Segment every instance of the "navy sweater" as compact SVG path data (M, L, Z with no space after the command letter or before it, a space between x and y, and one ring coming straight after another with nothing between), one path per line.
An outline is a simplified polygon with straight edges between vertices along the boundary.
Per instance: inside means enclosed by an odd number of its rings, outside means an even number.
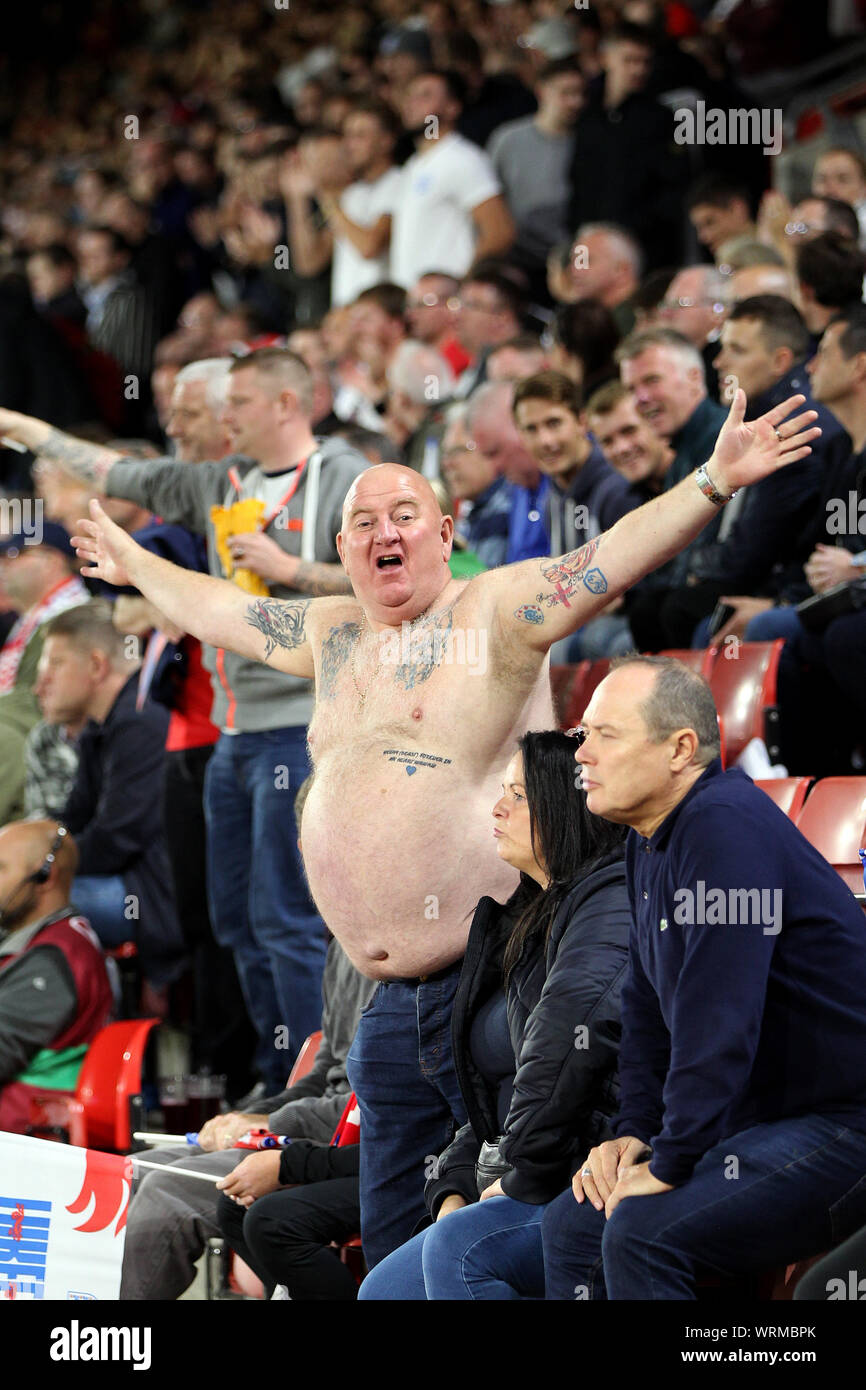
M849 889L782 811L740 770L723 771L715 759L649 840L631 831L625 854L633 915L629 969L623 991L623 1037L620 1055L621 1102L616 1132L652 1144L651 1173L674 1186L687 1179L699 1158L715 1144L749 1125L815 1112L866 1132L866 920Z

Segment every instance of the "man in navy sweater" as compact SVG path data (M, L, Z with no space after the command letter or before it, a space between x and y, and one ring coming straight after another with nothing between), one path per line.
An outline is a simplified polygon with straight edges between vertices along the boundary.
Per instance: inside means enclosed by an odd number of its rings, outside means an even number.
M866 924L852 893L786 816L740 770L721 771L716 713L708 686L699 677L668 657L625 657L595 692L584 719L585 736L576 756L590 811L631 828L626 861L633 916L629 971L623 993L623 1035L620 1056L621 1104L614 1139L592 1149L569 1190L552 1203L543 1221L549 1298L693 1299L702 1276L742 1277L817 1254L844 1239L866 1220Z

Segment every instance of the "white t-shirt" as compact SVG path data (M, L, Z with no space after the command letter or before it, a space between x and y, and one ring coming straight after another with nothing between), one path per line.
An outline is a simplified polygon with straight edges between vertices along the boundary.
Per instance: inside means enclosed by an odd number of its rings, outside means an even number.
M335 236L332 262L331 299L334 307L350 303L364 290L387 280L389 275L389 254L387 244L379 256L365 259L349 239ZM401 182L402 170L394 165L373 182L357 181L346 188L339 198L340 209L352 222L365 227L373 226L384 215L392 213Z
M473 261L476 236L471 211L502 191L489 158L481 149L453 131L413 155L403 167L392 219L390 279L407 289L425 272L437 270L459 277L466 273Z

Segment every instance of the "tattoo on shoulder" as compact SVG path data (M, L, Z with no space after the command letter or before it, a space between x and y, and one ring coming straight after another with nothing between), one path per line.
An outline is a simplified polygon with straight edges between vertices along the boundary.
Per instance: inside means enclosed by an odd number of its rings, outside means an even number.
M306 639L305 626L306 613L310 600L292 600L258 599L248 607L244 620L266 637L265 659L269 658L277 646L290 650L300 647Z
M604 594L609 589L606 577L600 567L591 565L599 544L599 539L594 539L579 549L542 565L541 574L550 587L536 595L536 602L521 605L515 612L515 617L522 621L537 625L545 622L544 608L551 609L561 605L567 608L571 607L570 600L582 585L595 595Z
M334 693L339 672L350 657L353 649L358 643L361 632L361 623L349 621L332 628L322 644L321 665L317 694L321 698L330 698Z

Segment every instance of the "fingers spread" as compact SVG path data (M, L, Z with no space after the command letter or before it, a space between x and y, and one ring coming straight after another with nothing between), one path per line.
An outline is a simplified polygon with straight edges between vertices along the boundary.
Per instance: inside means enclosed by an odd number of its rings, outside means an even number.
M787 418L793 410L798 408L805 403L806 398L801 393L788 398L765 414L762 418L775 427ZM815 412L806 412L814 417Z

